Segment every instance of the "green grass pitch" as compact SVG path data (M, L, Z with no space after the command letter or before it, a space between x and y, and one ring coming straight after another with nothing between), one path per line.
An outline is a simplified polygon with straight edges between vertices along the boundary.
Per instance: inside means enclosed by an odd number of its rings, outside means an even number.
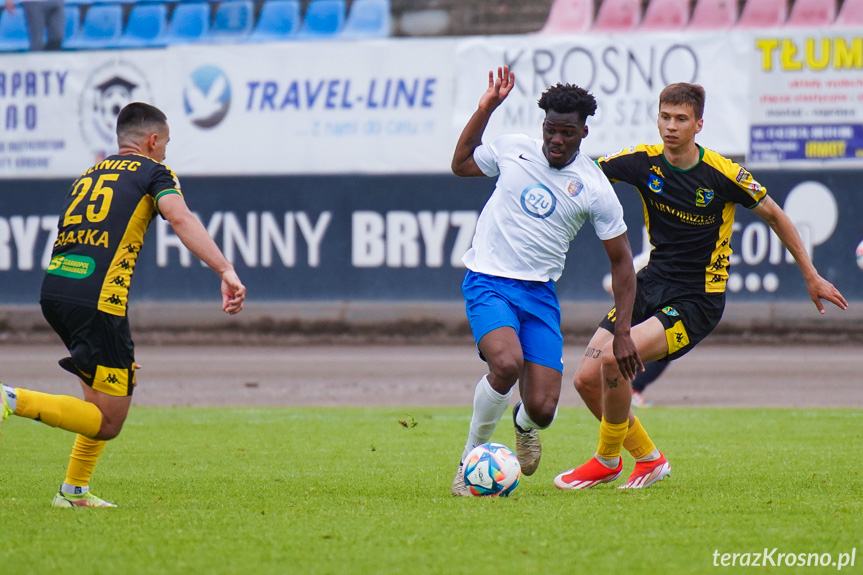
M593 455L599 426L584 409L562 409L555 425L541 434L545 451L537 474L525 479L510 498L453 498L448 491L470 418L468 408L133 408L122 435L108 445L93 479L93 493L121 505L116 510L52 509L49 501L64 476L72 435L15 417L4 422L0 444L0 571L18 574L374 573L445 574L701 573L715 571L723 553L753 554L776 548L778 553L857 554L843 572L860 572L863 561L863 473L860 463L863 410L698 409L692 410L655 408L638 412L644 424L673 465L670 478L647 489L623 491L610 484L581 492L561 492L551 484L555 474ZM771 566L753 572L834 572L837 568ZM493 440L515 447L508 411ZM634 463L626 456L624 478Z

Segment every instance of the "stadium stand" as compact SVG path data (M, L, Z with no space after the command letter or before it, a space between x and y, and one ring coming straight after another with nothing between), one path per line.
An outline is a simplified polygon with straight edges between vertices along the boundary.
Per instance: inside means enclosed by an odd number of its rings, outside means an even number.
M704 30L713 29L723 29L732 27L737 23L738 11L737 0L697 0L688 27L692 29L700 29Z
M841 7L833 25L842 26L859 26L863 25L863 0L843 0Z
M836 4L835 0L795 0L793 4L787 20L785 24L788 26L828 26L832 24L836 17Z
M168 14L167 5L162 3L140 3L131 7L123 34L116 43L115 47L157 47L166 45L167 22Z
M12 13L7 10L3 10L0 14L0 51L8 52L11 51L23 51L29 49L29 38L23 9L19 8Z
M208 40L219 42L234 42L242 40L252 32L254 25L254 6L251 0L227 0L217 4Z
M165 39L168 44L192 43L206 41L209 34L210 6L203 2L181 2L175 7L165 34Z
M320 39L333 38L341 32L345 24L346 8L345 0L311 0L306 9L297 37L305 39Z
M262 5L257 24L247 40L254 42L265 42L287 40L292 39L298 32L301 20L300 13L300 4L298 0L268 0Z
M603 0L598 9L595 21L594 20L593 30L606 32L625 31L633 30L639 25L641 20L642 6L641 0Z
M347 38L366 38L387 37L391 35L391 10L389 0L353 0L341 36Z
M680 29L686 26L689 20L690 12L690 0L650 0L645 10L641 28L645 30L669 30Z
M115 46L123 32L123 11L121 6L117 4L95 4L88 7L82 23L78 31L64 42L64 47L72 49L103 49Z
M540 31L545 34L561 34L585 32L592 27L594 15L594 0L555 0L551 7L545 24Z
M785 23L788 12L788 0L750 0L743 5L740 17L737 23L737 27L742 28L765 28L780 27Z

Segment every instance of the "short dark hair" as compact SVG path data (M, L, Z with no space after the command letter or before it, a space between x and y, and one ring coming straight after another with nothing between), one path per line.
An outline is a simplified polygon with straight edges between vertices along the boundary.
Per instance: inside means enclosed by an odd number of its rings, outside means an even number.
M155 124L161 126L167 124L167 117L162 111L152 105L140 102L134 102L125 106L118 115L116 131L118 137L121 137L132 130L141 129Z
M659 107L663 104L676 105L687 105L692 106L696 120L702 119L703 115L706 97L705 89L700 85L681 82L668 85L662 91L659 98Z
M578 113L582 121L586 121L587 117L596 114L597 104L595 97L580 86L559 83L543 92L538 102L538 106L547 113L552 110L558 113Z

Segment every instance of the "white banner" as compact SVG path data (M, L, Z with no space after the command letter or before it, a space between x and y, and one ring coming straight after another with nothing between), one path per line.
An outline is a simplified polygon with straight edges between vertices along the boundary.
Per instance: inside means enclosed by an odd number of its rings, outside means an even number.
M452 41L419 40L358 43L330 43L312 42L175 48L170 61L171 82L166 113L172 118L173 141L170 150L170 164L183 174L418 173L447 171L451 159L452 70Z
M594 158L635 144L659 142L656 121L659 93L668 84L681 81L702 84L707 92L704 126L698 142L722 154L743 155L747 141L748 58L751 51L746 44L747 37L732 33L585 35L573 36L517 36L467 40L460 44L456 53L457 81L455 125L463 126L475 109L481 95L487 87L489 70L507 63L516 74L516 87L492 118L485 135L486 142L506 133L521 132L539 138L544 114L536 105L544 89L559 82L577 84L592 93L598 101L597 115L587 120L590 131L581 149Z
M748 156L753 164L768 165L789 164L863 165L863 39L859 30L837 29L829 32L783 30L781 35L761 34L751 39L754 53L751 74L753 80L750 98L750 143Z
M542 115L535 102L545 88L558 82L578 83L595 94L600 106L582 150L596 157L635 143L658 141L655 123L658 95L664 85L680 80L702 83L709 93L700 143L726 155L744 155L748 144L749 59L753 54L751 34L729 33L550 36L537 35L477 38L395 39L361 42L289 42L259 45L194 45L145 50L0 55L0 178L76 176L97 160L116 151L113 122L121 106L130 101L147 101L166 111L172 132L166 163L180 175L238 175L391 173L448 173L455 141L486 87L488 70L508 63L517 75L517 86L490 124L485 138L516 131L539 137Z
M132 100L144 100L160 106L163 74L151 71L164 69L165 51L147 52L146 58L116 51L112 52L66 53L42 53L2 56L0 65L0 177L44 177L76 175L107 153L116 151L115 127L117 114L124 104Z

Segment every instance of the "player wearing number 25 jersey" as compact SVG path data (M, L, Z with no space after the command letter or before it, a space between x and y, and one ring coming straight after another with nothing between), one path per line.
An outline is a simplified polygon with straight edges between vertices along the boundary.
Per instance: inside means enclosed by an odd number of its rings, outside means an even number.
M89 492L89 481L106 442L119 434L126 419L136 381L134 350L127 314L127 306L130 283L147 228L157 214L165 218L186 247L221 277L222 309L231 315L242 310L246 291L233 268L197 218L187 209L176 176L162 164L170 134L166 116L152 105L136 102L123 107L117 118L118 153L90 168L74 182L62 206L52 257L42 285L41 302L43 315L67 348L69 355L59 361L61 367L79 378L84 400L64 395L52 395L0 384L0 421L13 414L77 433L65 479L51 505L58 507L116 507Z
M95 308L106 313L119 316L126 315L128 293L137 258L143 244L144 235L150 223L158 213L157 203L164 194L180 194L180 184L173 172L163 164L142 155L114 155L94 166L78 178L72 186L61 212L58 235L42 287L42 299L64 302Z

